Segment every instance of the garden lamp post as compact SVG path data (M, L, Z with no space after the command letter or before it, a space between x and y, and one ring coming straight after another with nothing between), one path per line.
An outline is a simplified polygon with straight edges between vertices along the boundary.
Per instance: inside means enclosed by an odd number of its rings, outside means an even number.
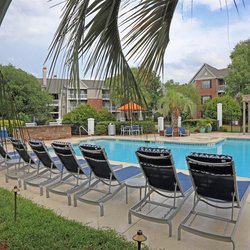
M135 241L137 241L138 245L138 250L141 250L141 243L147 240L147 237L143 234L142 230L138 230L136 235L135 235L131 238Z
M17 208L17 195L18 191L20 191L16 185L15 185L12 191L14 192L14 221L16 222Z

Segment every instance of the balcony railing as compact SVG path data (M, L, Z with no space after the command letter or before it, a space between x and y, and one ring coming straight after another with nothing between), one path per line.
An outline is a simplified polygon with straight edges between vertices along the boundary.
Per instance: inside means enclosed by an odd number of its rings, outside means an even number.
M69 96L68 94L68 99L87 99L87 94L80 94L80 96L72 94L70 94Z
M109 99L110 98L109 94L102 94L102 99Z
M218 85L218 92L224 92L225 91L226 85Z

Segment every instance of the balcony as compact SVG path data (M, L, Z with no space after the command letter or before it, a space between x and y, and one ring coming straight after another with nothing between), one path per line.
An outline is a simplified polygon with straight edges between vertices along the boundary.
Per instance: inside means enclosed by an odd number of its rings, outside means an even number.
M54 99L51 104L51 106L59 106L59 100L58 99Z
M226 87L225 83L224 85L218 85L218 92L225 92Z
M88 95L86 94L80 94L80 96L72 94L69 94L68 97L68 99L72 99L77 100L75 99L82 100L87 100Z
M110 97L108 93L106 94L107 93L103 94L102 95L102 99L109 99Z

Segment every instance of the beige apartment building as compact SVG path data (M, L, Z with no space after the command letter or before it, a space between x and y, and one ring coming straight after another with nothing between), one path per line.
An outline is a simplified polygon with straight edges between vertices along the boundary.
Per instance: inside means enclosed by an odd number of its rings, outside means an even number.
M54 119L62 119L65 114L71 111L80 104L88 104L98 110L105 108L117 116L121 113L116 108L110 101L109 91L104 85L104 81L88 80L81 80L79 91L76 86L69 86L69 80L65 79L61 79L54 77L51 79L47 79L46 73L46 69L44 66L43 71L43 78L38 79L40 82L42 87L47 89L54 99L52 104L54 108L52 114Z

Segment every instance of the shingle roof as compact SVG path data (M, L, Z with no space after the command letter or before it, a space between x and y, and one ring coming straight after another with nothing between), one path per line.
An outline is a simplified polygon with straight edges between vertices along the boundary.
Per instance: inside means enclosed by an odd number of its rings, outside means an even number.
M194 76L190 81L190 83L194 82L194 81L199 73L204 68L206 68L214 77L215 78L220 79L225 77L228 73L228 68L218 69L214 67L213 67L210 65L205 63L197 72Z
M57 94L61 92L61 90L67 86L69 82L69 79L62 79L54 78L52 79L47 79L47 88L50 93ZM104 85L104 81L90 80L81 80L80 83L80 89L108 89L103 86ZM38 78L39 81L41 85L43 84L43 80L42 78ZM71 90L71 88L73 89L76 87L72 86L68 86Z
M68 81L68 79L57 79L53 78L55 79L47 79L47 88L50 93L55 94L59 94L64 87L65 86L67 85ZM38 78L38 79L42 86L43 83L43 79L42 78Z

